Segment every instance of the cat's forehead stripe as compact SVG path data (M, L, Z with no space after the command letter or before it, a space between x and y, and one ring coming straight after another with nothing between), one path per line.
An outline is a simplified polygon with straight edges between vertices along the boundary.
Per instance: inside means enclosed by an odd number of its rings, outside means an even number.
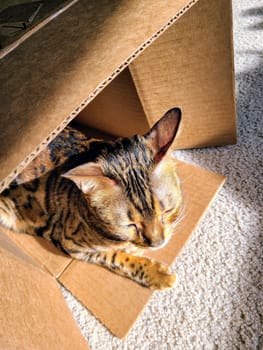
M143 215L150 215L153 213L154 205L153 197L150 186L150 182L148 174L152 167L153 161L150 151L143 143L137 135L131 139L120 139L116 141L110 153L106 152L103 155L102 159L105 172L108 176L111 176L119 181L125 190L127 196L138 212L139 211Z
M147 176L142 176L143 172L136 170L133 169L128 175L131 181L129 181L132 185L132 189L129 193L129 196L131 201L134 205L137 210L143 215L150 215L153 213L154 205L153 197L149 182Z

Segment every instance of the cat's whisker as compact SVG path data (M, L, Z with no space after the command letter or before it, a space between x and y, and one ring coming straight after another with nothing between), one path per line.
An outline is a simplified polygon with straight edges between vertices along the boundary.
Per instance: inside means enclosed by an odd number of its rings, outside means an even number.
M187 201L185 200L184 200L181 208L179 216L177 217L173 224L173 231L175 231L178 226L183 222L186 216Z

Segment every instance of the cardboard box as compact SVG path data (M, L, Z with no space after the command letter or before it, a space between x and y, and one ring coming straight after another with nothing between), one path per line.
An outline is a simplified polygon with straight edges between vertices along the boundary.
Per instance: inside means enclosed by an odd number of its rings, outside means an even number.
M83 110L81 119L85 119L89 126L116 135L128 135L143 131L169 109L177 105L183 109L183 127L175 147L188 147L234 143L236 135L233 78L231 0L172 0L154 2L147 0L122 1L118 0L88 1L80 0L72 2L63 13L52 18L47 24L38 30L33 29L31 35L17 46L3 50L0 65L0 83L1 119L0 138L1 142L0 157L0 190L6 187L10 182L61 130Z
M112 135L129 135L146 131L165 111L178 104L183 109L183 126L179 137L174 146L180 148L235 143L235 109L233 83L231 0L179 0L156 2L146 0L116 1L70 1L61 13L39 24L16 42L2 51L0 66L0 92L1 108L0 131L0 190L4 189L23 168L72 120ZM1 288L1 311L3 315L10 315L10 319L3 317L0 343L9 349L38 344L39 349L46 348L44 341L48 338L50 348L59 348L54 329L58 329L63 345L70 333L69 348L87 348L66 309L64 299L57 289L56 280L63 284L117 336L124 337L150 298L152 292L101 268L72 260L59 252L48 242L25 235L16 235L1 229L0 254L3 285L8 288ZM160 251L145 253L169 264L173 262L224 182L223 176L178 161L178 170L181 177L186 205L185 214L169 244ZM39 318L45 321L39 337ZM28 306L29 314L24 316L24 300ZM22 321L21 333L11 331L19 327Z

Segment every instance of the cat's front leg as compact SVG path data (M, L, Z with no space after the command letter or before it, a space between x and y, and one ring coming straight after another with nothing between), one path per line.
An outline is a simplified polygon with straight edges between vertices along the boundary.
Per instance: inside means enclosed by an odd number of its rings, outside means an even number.
M138 283L151 289L155 289L160 290L170 288L173 286L176 280L176 275L170 272L169 267L163 264L146 257L138 256L122 251L115 251L111 250L109 251L92 253L88 253L79 257L75 256L78 259L84 260L88 262L102 266L120 275L131 279Z

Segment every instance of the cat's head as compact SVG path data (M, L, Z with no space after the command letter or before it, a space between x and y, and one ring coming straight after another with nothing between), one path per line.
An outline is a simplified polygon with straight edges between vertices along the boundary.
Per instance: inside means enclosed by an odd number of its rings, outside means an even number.
M94 229L105 237L105 242L131 243L143 247L158 247L164 244L170 236L172 224L179 215L182 199L179 180L176 173L175 162L172 158L165 156L177 133L181 117L181 109L175 108L168 111L145 135L135 136L131 138L121 138L103 147L99 155L94 162L89 162L69 170L64 176L73 181L85 195L96 221L93 221Z

